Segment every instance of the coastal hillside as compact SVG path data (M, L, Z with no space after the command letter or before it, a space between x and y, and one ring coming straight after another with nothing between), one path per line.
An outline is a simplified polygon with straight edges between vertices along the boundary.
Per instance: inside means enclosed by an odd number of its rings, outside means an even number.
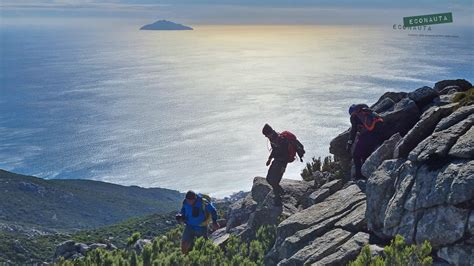
M116 223L132 217L156 213L164 214L179 208L183 196L177 191L159 188L144 188L133 186L125 186L90 180L46 180L31 176L22 175L0 170L0 231L30 231L34 229L49 232L58 230L67 231L95 228Z

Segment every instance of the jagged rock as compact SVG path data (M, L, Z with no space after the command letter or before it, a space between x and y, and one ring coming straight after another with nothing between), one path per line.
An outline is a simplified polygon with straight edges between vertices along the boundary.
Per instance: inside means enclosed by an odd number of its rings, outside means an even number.
M465 134L460 137L459 138L449 152L448 155L453 157L470 159L474 158L474 127L471 127Z
M458 208L451 206L438 206L440 207L431 208L425 211L422 216L417 225L416 238L416 243L421 243L425 240L429 240L431 245L435 248L437 248L451 244L462 238L464 233L467 219L469 213L468 210Z
M89 246L90 250L93 250L99 248L103 249L107 249L107 244L99 243L94 243L90 245Z
M230 234L226 232L226 228L221 228L214 232L209 236L209 239L216 245L221 246L219 247L224 247L228 240L230 236Z
M470 216L469 214L468 225L468 231L470 235L474 236L474 211L471 211Z
M439 94L442 95L452 95L456 93L457 92L461 92L462 90L459 86L453 85L451 86L447 86L443 89L439 91Z
M87 251L89 251L89 246L83 243L76 243L75 245L75 249L80 253L83 255L86 255Z
M409 131L418 120L421 114L419 109L415 102L407 98L405 98L400 101L396 103L393 109L381 114L384 120L384 124L383 128L384 130L384 134L387 138L397 133L403 136Z
M395 147L402 137L398 132L392 136L388 140L384 141L382 145L370 155L364 163L361 169L363 176L370 177L373 172L380 166L383 161L388 160L393 158L393 151Z
M152 244L152 241L148 239L138 239L133 246L133 250L138 254L141 254L145 246L145 245Z
M367 224L365 215L366 211L366 206L367 206L365 202L363 202L358 205L357 205L355 209L338 221L335 225L335 227L341 228L348 231L353 232L357 232L365 230L367 228Z
M381 96L375 104L371 106L371 109L379 113L384 112L380 110L378 112L378 106L382 106L386 104L382 103L387 99L389 99L395 103L397 103L402 100L402 99L407 97L407 93L405 92L386 92Z
M350 153L346 150L346 144L350 137L350 132L351 131L347 130L346 131L340 134L333 139L332 139L330 143L329 152L334 155L334 157L338 159L340 161L341 165L345 170L349 170L351 165L351 157Z
M451 265L473 265L474 263L474 246L470 245L454 245L456 246L452 246L441 248L437 253L438 256L446 261Z
M366 192L367 198L367 215L368 229L375 233L381 237L387 237L382 233L384 224L385 212L389 202L395 191L395 182L398 176L398 170L405 160L397 159L394 160L386 160L381 165L369 178L367 182Z
M453 111L459 104L455 103L438 107L436 106L431 108L424 113L420 119L408 133L404 136L403 140L399 143L395 149L394 154L395 158L406 158L411 151L422 141L430 135L434 130L439 121L453 112Z
M342 229L336 228L315 239L311 244L306 246L289 258L281 261L278 265L284 266L285 265L302 265L316 262L322 259L328 255L333 253L340 246L347 241L351 237L351 233Z
M442 131L436 132L424 140L418 145L416 147L409 155L408 158L413 161L423 162L429 160L436 160L444 158L459 137L467 132L474 122L474 114L456 124Z
M324 184L334 179L334 174L331 173L326 171L324 172L319 171L315 171L312 176L312 177L314 181L314 187L317 188L321 187Z
M416 177L411 193L405 204L405 209L412 211L416 209L424 209L440 205L450 204L454 205L470 201L474 196L474 161L455 161L438 170L430 170L429 166L425 165L421 166L418 171Z
M375 244L373 244L369 245L369 246L372 258L373 257L378 256L382 257L384 254L384 247L379 246Z
M257 202L253 200L252 195L250 194L244 198L232 204L229 209L228 214L228 220L226 226L228 232L230 229L245 223L247 222L249 218L251 213L255 211L257 206Z
M371 107L372 110L378 113L381 113L386 111L393 107L395 105L395 101L388 97L383 99L382 100Z
M470 90L468 89L472 88L472 84L464 79L458 79L456 80L446 80L440 81L435 84L434 89L435 91L440 92L444 91L445 88L449 86L457 86L463 91Z
M316 204L291 216L278 225L276 241L274 248L267 257L274 260L280 260L291 257L295 253L309 243L310 241L334 228L334 224L338 222L339 220L353 211L362 203L365 201L365 196L357 185L351 185L344 189L338 191L319 204Z
M335 265L333 266L342 265L347 265L347 263L353 260L357 257L361 250L363 246L369 243L369 234L363 232L359 232L353 236L346 242L340 246L336 248L336 250L330 255L326 256L319 260L312 263L311 265ZM371 246L371 252L372 250L372 245Z
M312 205L321 202L332 194L336 191L342 188L344 184L344 180L340 179L336 179L334 180L329 182L325 184L320 188L309 195L309 201Z
M395 191L393 195L387 205L385 212L383 230L383 234L389 236L393 236L398 233L403 235L408 242L413 242L413 235L411 234L401 234L406 232L404 230L400 230L399 224L400 226L402 218L412 218L405 213L404 208L404 203L411 190L416 174L417 166L410 161L407 161L398 168L398 177L395 183Z
M429 87L425 86L423 87L418 89L412 92L408 93L408 98L414 101L419 107L421 109L429 103L435 98L438 97L438 93L433 89Z
M467 106L463 106L458 109L455 111L450 115L444 118L439 122L435 128L434 132L438 132L446 129L456 124L470 116L472 114L474 114L474 105L471 105Z
M255 177L253 181L253 187L252 185L251 195L252 199L258 203L261 203L265 199L267 195L272 189L271 185L268 183L264 177Z

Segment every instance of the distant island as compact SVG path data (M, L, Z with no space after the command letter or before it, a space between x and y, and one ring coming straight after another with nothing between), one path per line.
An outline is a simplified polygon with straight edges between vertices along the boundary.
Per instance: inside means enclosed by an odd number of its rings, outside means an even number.
M165 20L160 20L150 24L144 25L144 26L139 29L141 30L193 30L193 28L180 24Z

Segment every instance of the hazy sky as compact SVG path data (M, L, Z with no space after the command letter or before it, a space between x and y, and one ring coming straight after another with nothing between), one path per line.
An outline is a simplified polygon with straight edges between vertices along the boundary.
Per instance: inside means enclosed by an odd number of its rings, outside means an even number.
M19 18L34 17L116 17L152 19L159 19L163 18L186 23L199 24L217 23L232 24L251 24L255 23L272 24L372 24L385 23L389 24L401 22L403 16L448 12L453 12L455 23L461 25L473 25L473 17L474 9L472 0L425 0L411 1L407 0L391 1L362 0L358 1L340 0L243 0L239 1L235 0L107 0L103 1L93 0L2 0L0 4L2 17L6 18L15 17Z

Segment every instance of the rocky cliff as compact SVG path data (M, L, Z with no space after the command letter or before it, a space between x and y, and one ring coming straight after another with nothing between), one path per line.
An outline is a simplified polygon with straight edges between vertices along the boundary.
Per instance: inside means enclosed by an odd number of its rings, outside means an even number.
M433 88L423 87L409 93L401 92L386 92L371 108L383 116L386 141L368 158L362 169L369 180L355 183L351 181L348 174L342 180L329 173L314 172L314 182L282 179L281 185L283 189L282 206L274 203L274 195L270 185L261 177L256 177L250 194L233 204L229 209L227 227L215 232L212 237L216 244L223 244L231 233L250 239L257 228L265 224L277 224L277 235L275 244L265 259L267 265L342 265L354 259L364 245L370 244L374 253L397 234L401 234L410 243L420 243L427 239L432 243L436 262L455 265L474 265L474 140L474 105L472 99L458 101L468 89L472 95L472 84L464 80L447 80L436 83ZM350 135L347 130L338 136L330 143L330 151L339 161L349 174L351 157L345 150L345 144Z

